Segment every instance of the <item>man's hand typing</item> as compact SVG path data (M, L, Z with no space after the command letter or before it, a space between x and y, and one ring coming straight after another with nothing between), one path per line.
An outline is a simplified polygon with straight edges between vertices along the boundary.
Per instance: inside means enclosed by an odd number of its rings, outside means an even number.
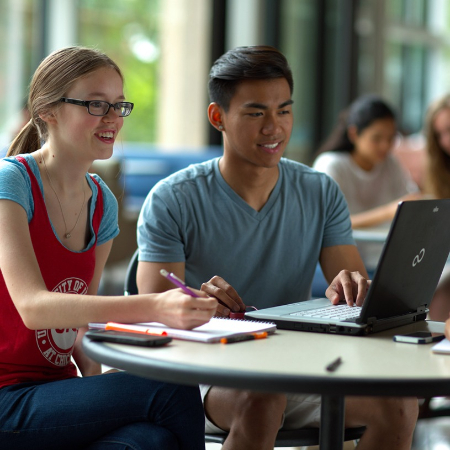
M347 270L342 270L333 280L325 292L326 297L334 304L344 301L350 306L354 306L356 302L356 306L362 306L371 282L372 281L367 279L358 272L351 272Z

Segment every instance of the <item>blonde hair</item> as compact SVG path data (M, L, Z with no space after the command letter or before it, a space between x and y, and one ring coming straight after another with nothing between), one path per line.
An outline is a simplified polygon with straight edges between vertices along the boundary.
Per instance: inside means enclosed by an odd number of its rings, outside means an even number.
M123 75L116 63L103 53L95 49L75 46L61 49L52 53L44 59L34 73L30 86L27 107L31 117L29 121L21 130L12 143L8 151L7 156L33 152L41 147L41 142L46 140L48 136L47 124L40 117L57 107L61 99L73 84L79 79L102 67L110 67L116 70L123 81Z
M450 93L431 103L428 109L425 120L425 133L428 158L425 183L426 190L438 198L450 198L450 156L443 150L438 141L438 137L434 128L434 122L437 114L444 109L450 109Z

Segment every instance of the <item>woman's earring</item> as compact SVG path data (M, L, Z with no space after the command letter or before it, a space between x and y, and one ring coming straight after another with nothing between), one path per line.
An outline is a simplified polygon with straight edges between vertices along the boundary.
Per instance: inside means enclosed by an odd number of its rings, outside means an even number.
M223 131L224 127L221 125L218 126L218 127L220 131Z

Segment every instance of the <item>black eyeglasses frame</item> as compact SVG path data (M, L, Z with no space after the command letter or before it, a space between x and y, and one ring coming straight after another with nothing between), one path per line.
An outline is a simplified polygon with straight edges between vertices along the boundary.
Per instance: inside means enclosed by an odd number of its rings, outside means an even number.
M63 102L80 106L86 107L89 114L98 117L102 117L108 114L111 107L117 112L119 110L125 105L126 108L130 108L128 114L124 115L119 114L119 117L126 117L130 115L134 107L134 103L128 102L118 102L114 104L108 102L103 100L96 100L86 101L77 99L62 97L59 102ZM109 105L107 111L103 114L93 114L90 110L90 104L96 102L105 103Z

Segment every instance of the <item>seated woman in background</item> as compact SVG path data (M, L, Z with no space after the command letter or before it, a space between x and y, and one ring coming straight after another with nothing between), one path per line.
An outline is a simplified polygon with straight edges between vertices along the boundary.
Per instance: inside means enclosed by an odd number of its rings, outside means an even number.
M352 228L372 227L389 224L395 214L399 200L420 199L419 189L410 176L391 153L396 139L397 129L394 111L381 99L373 94L360 97L351 104L349 108L341 113L336 127L319 150L319 155L314 164L315 169L328 174L338 183L346 198L351 216Z
M424 131L426 139L426 147L428 160L425 179L425 188L426 192L437 198L450 198L450 93L433 102L428 109L425 120L425 127ZM449 319L450 301L450 268L446 267L442 275L430 307L429 319L443 321ZM448 327L450 330L450 321Z
M430 104L428 109L425 121L425 132L428 161L425 182L426 191L437 198L450 198L450 93Z

